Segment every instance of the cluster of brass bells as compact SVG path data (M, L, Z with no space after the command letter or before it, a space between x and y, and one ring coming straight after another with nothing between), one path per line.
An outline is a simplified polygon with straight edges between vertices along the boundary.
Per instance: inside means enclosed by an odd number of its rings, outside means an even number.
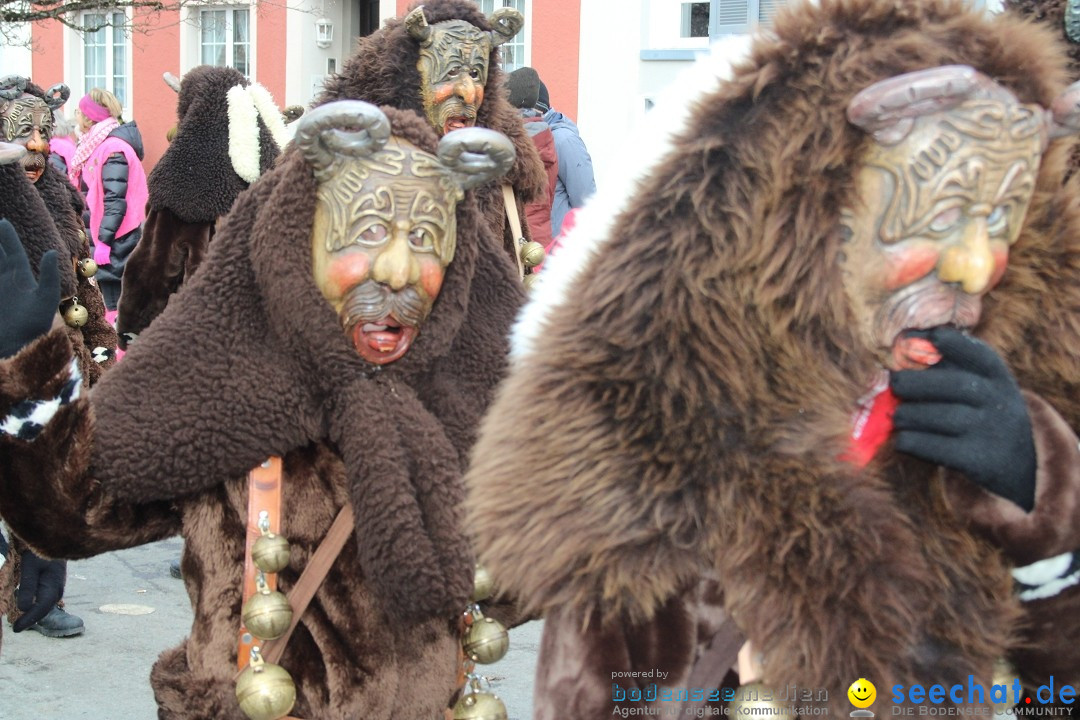
M544 262L546 255L546 251L541 243L534 241L525 242L522 238L519 250L519 256L526 273L523 278L523 282L526 289L530 289L534 286L538 276L529 271Z
M467 683L464 692L453 708L453 720L509 720L504 703L495 695L481 689L481 677L471 671L475 663L488 664L496 662L506 655L509 644L507 629L495 619L484 617L477 603L490 598L494 593L494 583L489 573L481 566L477 565L474 577L474 587L470 604L465 611L465 629L462 636L462 647L465 657Z
M258 523L261 533L252 546L251 555L256 569L256 591L245 603L242 610L242 619L248 632L263 641L279 638L288 630L292 620L292 609L286 596L278 590L270 591L265 575L279 572L289 564L290 545L284 538L269 531L268 513L261 512ZM252 647L252 661L237 680L236 696L243 712L252 720L277 720L289 714L296 700L295 685L289 673L280 666L263 661L259 647Z
M62 315L66 324L72 327L78 328L84 326L88 320L89 316L87 308L79 302L78 296L74 296L69 300L61 303Z

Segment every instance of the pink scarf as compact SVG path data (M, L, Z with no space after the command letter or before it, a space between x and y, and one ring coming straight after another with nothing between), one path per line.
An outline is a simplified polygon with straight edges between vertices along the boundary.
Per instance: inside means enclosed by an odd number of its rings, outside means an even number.
M68 174L71 181L76 187L80 187L80 178L82 167L86 161L113 130L119 127L119 122L114 117L110 117L97 123L80 139L68 169Z

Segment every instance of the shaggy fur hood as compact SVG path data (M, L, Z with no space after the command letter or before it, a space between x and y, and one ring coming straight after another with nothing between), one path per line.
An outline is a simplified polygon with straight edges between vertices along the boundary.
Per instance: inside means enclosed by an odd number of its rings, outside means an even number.
M1004 0L1003 6L1006 11L1016 13L1018 16L1043 23L1054 31L1066 45L1069 58L1069 76L1074 79L1080 79L1080 44L1073 43L1068 38L1065 31L1064 18L1067 0Z
M105 377L94 398L97 423L110 431L96 435L95 458L108 458L101 479L125 501L146 502L210 489L223 476L241 475L267 456L320 441L329 442L345 460L362 566L388 612L396 617L455 616L471 589L471 556L461 530L462 472L478 421L502 372L506 333L523 295L468 196L457 207L458 246L435 306L405 358L381 369L367 364L357 354L312 279L310 235L318 183L299 152L288 151L279 166L242 194L222 225L201 268L132 347L130 358ZM396 134L433 153L437 139L422 119L410 112L384 108ZM176 357L190 358L178 373Z
M227 213L241 191L249 186L236 172L229 157L229 123L227 93L234 86L246 87L250 84L238 70L226 67L197 66L183 76L178 97L178 131L166 152L155 166L148 179L149 210L169 209L186 223L212 222ZM262 119L258 117L260 168L263 173L271 168L280 150Z
M49 250L56 250L60 264L62 297L68 297L75 293L76 281L73 267L68 260L73 254L62 240L42 198L18 163L0 165L0 217L9 220L19 236L34 274L38 274L42 255ZM46 182L47 171L38 182Z
M647 618L681 589L703 577L719 577L728 611L765 654L765 677L841 691L854 677L872 678L879 688L919 680L986 677L1012 641L1018 610L1005 564L998 550L961 526L936 469L886 448L862 471L838 460L850 434L852 413L878 369L856 336L839 269L841 209L855 197L854 173L868 137L846 121L845 109L856 92L895 74L949 64L970 64L1028 101L1047 107L1065 85L1064 55L1053 33L1012 16L990 17L951 0L896 2L826 0L789 6L725 79L709 62L701 64L680 121L667 116L669 141L623 199L602 194L581 212L563 257L553 257L515 334L516 366L484 422L468 478L470 519L481 558L502 586L536 609L573 608L616 622ZM1080 426L1080 227L1075 204L1061 187L1068 142L1057 142L1045 155L1035 196L1003 282L986 297L978 334L1004 356L1022 387L1040 393L1075 428Z
M417 64L419 57L419 45L407 32L402 19L407 12L402 17L388 20L380 30L358 40L352 55L344 65L340 74L329 78L316 104L348 98L413 110L422 116L424 112L420 94L421 79ZM531 141L525 132L518 112L509 102L497 47L491 54L483 102L479 107L476 125L496 130L509 137L514 144L517 155L515 164L505 177L513 186L520 202L531 202L542 197L546 187L543 165ZM422 3L428 24L457 19L464 20L483 30L492 30L486 17L471 0L429 0Z

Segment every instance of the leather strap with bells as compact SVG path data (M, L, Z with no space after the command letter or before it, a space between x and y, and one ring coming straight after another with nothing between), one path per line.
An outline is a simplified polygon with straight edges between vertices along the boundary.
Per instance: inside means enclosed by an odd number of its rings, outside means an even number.
M267 512L269 523L269 532L280 533L282 464L280 457L271 457L249 472L248 481L249 498L246 535L242 603L246 603L256 593L256 578L257 570L252 558L252 548L255 542L262 534L259 524L260 512ZM241 620L241 625L239 630L237 663L239 671L246 668L250 660L250 652L255 643L255 639ZM266 583L270 591L276 590L277 582L277 573L265 574Z
M502 189L503 197L507 215L514 238L513 254L516 260L518 271L519 279L524 279L525 274L523 262L520 253L520 247L524 242L524 236L517 207L516 200L512 186L508 183L502 183Z
M280 659L287 643L311 600L351 534L354 524L354 515L350 505L345 505L339 512L326 535L312 556L298 580L287 596L292 612L292 619L286 632L278 638L262 643L261 654L265 662L276 664ZM279 457L271 457L249 472L249 500L247 524L242 605L256 593L256 578L258 571L252 557L253 544L263 535L263 530L279 534L281 515L282 463ZM238 641L237 676L249 665L255 639L241 621ZM270 591L276 590L276 573L266 573L263 578ZM269 527L260 527L260 516L263 512L268 515ZM289 714L280 720L301 720Z

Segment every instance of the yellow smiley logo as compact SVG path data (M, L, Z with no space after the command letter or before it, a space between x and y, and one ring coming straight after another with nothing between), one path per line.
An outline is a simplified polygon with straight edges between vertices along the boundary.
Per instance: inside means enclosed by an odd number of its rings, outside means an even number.
M857 708L866 708L873 704L876 698L876 688L872 683L864 678L860 678L849 686L847 693L850 702Z

